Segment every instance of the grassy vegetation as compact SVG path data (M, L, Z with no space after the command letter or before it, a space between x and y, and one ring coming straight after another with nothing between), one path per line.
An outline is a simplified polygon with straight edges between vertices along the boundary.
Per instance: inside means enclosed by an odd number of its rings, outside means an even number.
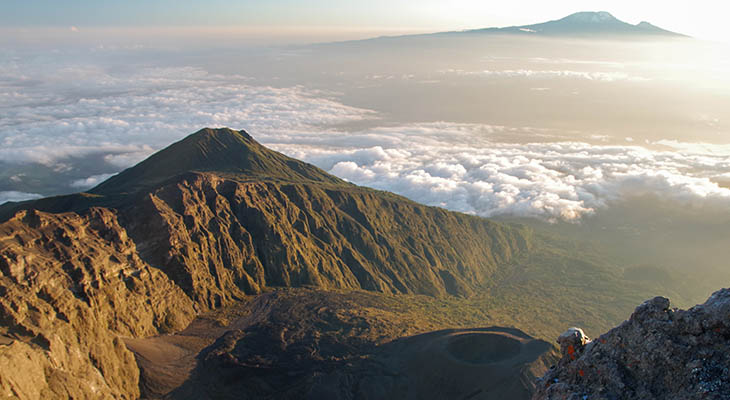
M676 290L659 280L636 279L625 274L623 269L610 261L610 256L590 244L552 236L534 235L533 249L499 270L492 281L470 297L460 298L451 296L435 297L412 295L388 295L369 292L339 292L339 296L346 296L368 313L367 318L396 321L395 326L407 335L439 329L487 326L505 326L518 328L533 336L552 342L558 335L571 326L581 326L590 336L597 336L627 319L635 307L647 299L660 295L669 297L675 305L684 307L688 300Z
M586 249L587 244L536 235L533 250L500 269L491 282L469 297L442 296L438 297L404 294L395 295L356 290L294 289L289 288L269 289L295 298L304 294L309 297L317 292L323 307L339 304L338 308L350 318L360 318L373 327L367 334L370 341L379 342L440 329L497 326L516 327L535 337L553 342L558 335L571 326L580 326L591 336L597 336L626 319L637 305L649 298L660 295L683 299L678 293L656 281L628 279L620 268L602 256L598 249ZM213 318L224 322L241 316L241 306L237 305L215 312Z

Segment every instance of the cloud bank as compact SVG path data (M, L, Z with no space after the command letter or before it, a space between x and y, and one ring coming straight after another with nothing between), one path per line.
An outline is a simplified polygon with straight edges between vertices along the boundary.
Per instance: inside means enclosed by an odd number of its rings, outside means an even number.
M52 71L41 68L29 71L18 60L0 63L0 109L4 110L0 124L0 160L9 163L36 163L52 165L63 159L88 156L95 153L108 155L111 163L121 166L128 166L164 146L204 126L245 128L253 132L288 131L306 126L312 128L369 118L372 112L346 106L330 99L323 94L298 87L281 88L250 86L245 77L213 75L197 68L143 68L132 74L114 73L91 65L69 65Z
M555 70L512 69L496 70L467 71L456 69L450 69L441 71L444 74L460 76L474 76L487 78L492 77L513 78L557 79L581 79L591 81L604 82L627 81L639 82L651 80L648 78L630 75L624 72L616 71L597 71Z
M360 146L348 148L327 148L323 145L273 144L277 149L320 166L334 174L358 184L395 192L424 203L482 216L511 215L541 218L551 220L576 220L614 202L634 196L651 195L693 206L714 205L730 206L730 190L718 186L713 180L724 176L730 165L730 148L672 143L687 150L652 150L639 146L599 146L576 142L518 144L493 142L484 132L501 128L476 125L439 123L380 128L352 134L352 138Z
M626 197L649 194L691 205L730 204L730 191L713 182L726 178L730 165L730 147L676 142L656 142L651 150L637 145L613 146L564 141L549 142L556 132L532 127L513 127L442 122L381 125L375 112L341 104L334 95L297 86L284 88L255 86L246 77L211 74L199 68L136 68L130 74L87 64L46 65L10 57L0 60L0 160L7 165L42 165L53 173L66 174L69 190L84 190L97 184L112 174L136 163L153 152L205 126L245 129L261 142L294 157L302 159L355 183L394 192L426 204L483 216L512 215L557 220L575 220ZM525 70L509 70L494 74L557 79L574 78L604 81L633 79L621 74L608 75L554 71L536 73ZM1 183L0 202L38 197L19 188L26 175L16 174ZM342 127L367 121L369 127L355 129Z
M29 193L14 191L0 191L0 204L11 201L20 201L36 199L43 197L42 195L37 194L33 193Z

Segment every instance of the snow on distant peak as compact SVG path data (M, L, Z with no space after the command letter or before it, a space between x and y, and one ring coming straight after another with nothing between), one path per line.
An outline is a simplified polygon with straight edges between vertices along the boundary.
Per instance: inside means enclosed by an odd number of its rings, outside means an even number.
M600 23L614 21L618 20L610 13L605 11L601 11L599 12L579 12L571 15L565 18L565 19L574 21L578 21L586 23L588 22L593 23Z

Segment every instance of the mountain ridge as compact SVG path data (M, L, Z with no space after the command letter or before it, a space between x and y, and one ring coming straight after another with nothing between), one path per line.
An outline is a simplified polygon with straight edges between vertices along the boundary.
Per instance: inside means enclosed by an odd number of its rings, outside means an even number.
M572 328L557 340L561 345L562 359L539 380L532 400L543 400L583 398L664 399L730 399L730 382L728 374L730 338L730 289L722 289L712 294L706 301L687 310L672 308L668 298L658 297L647 300L636 308L627 320L592 341L578 328Z
M290 158L259 145L249 135L228 129L203 130L153 155L149 159L107 180L89 193L13 204L2 211L10 215L0 226L0 345L0 382L0 393L14 393L21 398L139 398L139 368L119 337L142 337L179 331L201 313L243 301L248 296L283 287L360 290L382 293L466 297L493 278L497 271L531 246L530 230L422 205L391 194L354 186L308 164ZM20 363L30 364L20 372L10 366Z
M367 39L328 43L322 45L332 45L350 43L364 43L381 40L400 40L418 38L441 37L454 37L470 35L507 35L523 37L569 38L571 37L588 39L593 38L626 40L630 39L691 38L691 36L663 29L646 21L633 25L620 20L607 11L592 12L588 11L574 13L560 19L526 25L499 27L489 27L427 33L375 37Z

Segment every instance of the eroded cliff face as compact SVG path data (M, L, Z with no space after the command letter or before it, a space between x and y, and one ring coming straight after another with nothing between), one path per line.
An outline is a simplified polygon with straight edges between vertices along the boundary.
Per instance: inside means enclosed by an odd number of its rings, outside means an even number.
M134 398L138 396L138 372L133 356L118 337L151 335L183 328L194 316L193 303L167 276L140 259L134 245L111 211L103 209L91 209L85 214L51 214L35 211L23 211L0 226L0 333L4 343L0 344L0 389L5 397L36 398Z
M467 295L489 279L499 265L529 246L528 232L508 227L482 219L424 206L393 196L361 188L259 181L242 182L208 173L196 173L145 195L137 206L122 212L129 232L138 246L142 258L159 267L204 308L215 307L247 294L254 294L268 286L313 286L329 288L355 288L391 293L414 293L432 295Z
M268 150L243 133L227 130L201 131L101 185L97 193L50 199L2 208L14 212L0 227L0 390L4 395L22 398L137 398L139 373L133 357L119 337L141 337L180 330L198 313L222 306L271 286L363 289L376 292L467 295L488 281L498 268L529 247L529 232L475 217L423 206L400 197L350 185L316 168ZM181 151L198 171L177 171L169 165ZM249 167L255 174L243 173Z
M539 382L533 400L566 399L677 399L730 399L730 289L723 289L713 294L705 303L686 310L671 309L669 299L658 297L647 301L638 307L628 320L593 341L589 341L574 328L559 338L564 355L555 369L551 369Z

